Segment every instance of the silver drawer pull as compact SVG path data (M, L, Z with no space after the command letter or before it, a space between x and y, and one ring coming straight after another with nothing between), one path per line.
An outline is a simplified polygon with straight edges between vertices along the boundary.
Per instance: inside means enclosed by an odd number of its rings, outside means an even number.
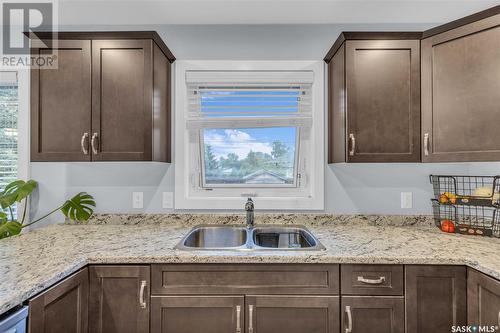
M144 280L142 280L141 283L139 298L139 303L141 308L146 308L147 305L144 299L144 291L147 284L148 283Z
M347 314L347 326L345 330L345 333L351 333L352 331L352 318L351 307L347 305L345 310Z
M351 156L354 156L355 152L356 142L355 137L353 133L352 133L350 134L349 135L349 139L351 144L351 148L349 152L350 157Z
M253 305L249 305L249 322L248 333L252 333L254 332L253 325L253 313L254 307Z
M88 143L87 141L89 137L89 134L86 132L85 132L82 137L81 140L81 148L84 155L88 155L89 151L88 150Z
M361 282L366 284L377 285L383 284L386 281L385 276L382 276L377 279L367 279L362 276L358 276L357 279L358 282Z
M237 316L236 323L236 333L241 333L241 306L237 305L239 306L236 306L236 318Z

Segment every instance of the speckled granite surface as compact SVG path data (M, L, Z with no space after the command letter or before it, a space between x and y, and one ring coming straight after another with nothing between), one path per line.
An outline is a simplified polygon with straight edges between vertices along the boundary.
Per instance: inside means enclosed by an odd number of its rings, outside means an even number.
M304 224L308 225L312 224L316 225L333 224L348 224L359 221L363 221L371 225L395 226L422 225L430 226L434 223L431 216L364 215L339 215L317 214L277 214L255 213L255 219L256 223L273 224ZM200 224L241 224L245 223L245 214L100 214L94 216L86 224L99 225L140 225L177 224L182 224L188 226L192 226Z
M187 252L172 249L193 225L200 222L199 217L171 215L167 217L114 217L98 216L90 225L54 225L0 241L0 314L28 299L87 264L98 263L287 263L371 263L438 264L467 265L499 279L500 275L500 239L443 234L437 228L429 227L429 219L420 217L418 222L409 218L388 218L346 217L333 219L308 217L295 218L285 215L279 219L269 219L265 221L304 224L313 232L326 247L327 251L313 252L299 251L295 252L275 251L242 252L228 251L205 251ZM218 219L225 223L236 223L240 218L205 217L203 223L214 222ZM128 224L118 223L116 219L128 220ZM262 223L265 218L257 216L257 223ZM139 222L147 219L150 223Z

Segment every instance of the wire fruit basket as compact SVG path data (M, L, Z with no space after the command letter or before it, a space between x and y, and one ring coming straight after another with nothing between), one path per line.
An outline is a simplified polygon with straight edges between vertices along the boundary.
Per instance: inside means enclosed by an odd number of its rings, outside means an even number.
M463 176L431 175L430 180L433 186L434 194L432 201L435 225L444 231L472 235L500 237L500 176Z
M441 204L451 204L477 206L500 207L500 176L459 176L437 175L431 175L430 180L433 186L435 199Z

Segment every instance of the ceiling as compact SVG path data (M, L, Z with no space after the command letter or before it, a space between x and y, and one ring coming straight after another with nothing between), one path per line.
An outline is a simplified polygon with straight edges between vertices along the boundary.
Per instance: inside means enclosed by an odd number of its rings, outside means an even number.
M99 1L59 0L59 25L61 30L156 30L161 36L178 59L283 60L321 60L341 31L421 31L479 11L500 4L500 0L433 0L394 0L390 1L370 0L272 0L265 1L231 0L220 1L206 0L193 0L121 1L115 0Z
M114 0L59 0L59 25L97 24L116 25L127 24L131 25L138 24L345 24L368 23L437 23L446 22L500 4L500 1L484 0L266 0L143 0L128 1Z

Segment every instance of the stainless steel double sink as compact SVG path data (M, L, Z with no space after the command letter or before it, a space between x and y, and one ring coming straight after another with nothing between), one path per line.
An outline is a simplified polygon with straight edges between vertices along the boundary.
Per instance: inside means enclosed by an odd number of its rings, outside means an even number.
M280 250L293 251L302 250L311 251L324 250L325 248L319 241L306 227L301 226L266 225L251 227L247 227L239 225L200 225L192 229L181 241L176 247L176 249L192 251L195 250Z

